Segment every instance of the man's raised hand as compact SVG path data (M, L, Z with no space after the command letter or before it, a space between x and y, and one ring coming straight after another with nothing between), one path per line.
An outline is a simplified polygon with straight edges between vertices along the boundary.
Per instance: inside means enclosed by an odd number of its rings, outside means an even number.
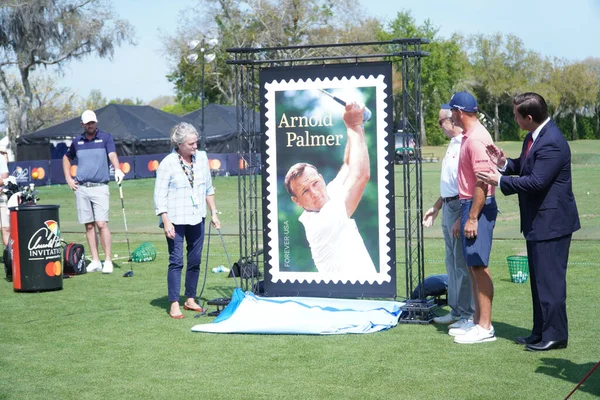
M504 167L506 163L506 157L502 149L498 148L495 144L490 144L486 146L486 152L491 161L499 168L504 168Z
M360 106L354 102L346 105L344 114L343 119L345 123L348 128L352 128L357 126L361 126L363 123L363 114L364 106Z

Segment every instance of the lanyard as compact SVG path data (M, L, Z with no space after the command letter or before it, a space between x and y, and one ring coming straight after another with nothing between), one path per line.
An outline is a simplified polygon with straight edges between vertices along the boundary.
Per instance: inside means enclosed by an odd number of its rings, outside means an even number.
M179 158L180 164L186 176L187 177L191 187L193 190L194 184L194 156L192 156L192 162L190 167L186 166L181 155L179 155Z

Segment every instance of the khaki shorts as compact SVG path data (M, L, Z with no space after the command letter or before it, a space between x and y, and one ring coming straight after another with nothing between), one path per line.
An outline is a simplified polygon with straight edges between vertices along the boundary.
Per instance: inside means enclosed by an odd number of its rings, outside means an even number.
M0 205L0 223L3 229L4 228L10 227L10 219L9 217L10 211L7 206L6 202L1 202Z
M78 220L80 224L84 224L97 221L108 221L109 207L109 186L105 185L90 187L79 185L78 189L75 192Z

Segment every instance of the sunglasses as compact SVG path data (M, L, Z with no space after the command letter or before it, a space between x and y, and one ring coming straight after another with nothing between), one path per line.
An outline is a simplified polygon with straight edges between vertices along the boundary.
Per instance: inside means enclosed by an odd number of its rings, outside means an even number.
M449 120L452 121L452 118L448 117L449 118L445 118L438 120L438 123L440 127L441 127L445 121Z

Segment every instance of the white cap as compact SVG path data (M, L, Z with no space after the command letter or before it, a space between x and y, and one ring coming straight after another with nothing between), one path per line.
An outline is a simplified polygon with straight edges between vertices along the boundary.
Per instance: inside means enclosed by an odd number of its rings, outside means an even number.
M82 123L85 124L89 123L90 122L97 122L97 118L95 113L94 112L90 110L85 110L87 111L84 111L81 117Z

